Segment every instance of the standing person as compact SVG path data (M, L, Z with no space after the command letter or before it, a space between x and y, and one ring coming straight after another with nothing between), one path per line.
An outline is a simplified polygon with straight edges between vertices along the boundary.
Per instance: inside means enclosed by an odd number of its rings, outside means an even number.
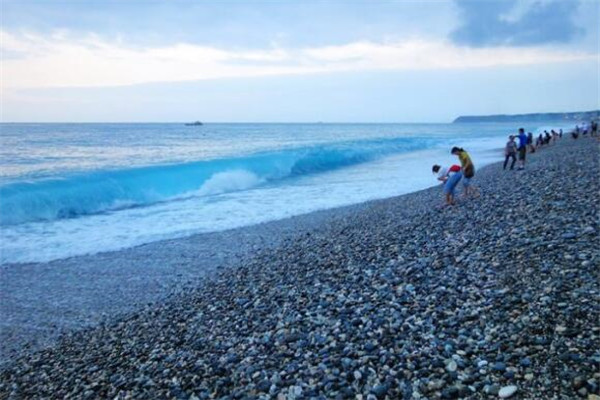
M523 170L525 166L526 155L527 151L527 137L524 132L524 128L519 128L519 134L518 138L519 142L518 147L519 157L518 157L520 165L519 164L518 170Z
M463 185L465 189L465 196L469 196L471 194L476 195L476 188L472 187L470 182L473 177L475 173L475 168L469 155L464 149L456 147L452 147L451 154L458 156L461 164L461 168L463 177Z
M505 159L504 163L503 168L505 171L507 165L510 158L512 158L512 162L510 168L512 171L516 162L517 145L516 143L513 135L509 135L509 140L506 145L505 150Z
M527 137L527 148L528 148L530 153L534 153L535 151L535 149L533 145L533 134L530 132L528 132Z
M545 137L544 135L544 143L546 144L550 144L551 137L550 133L546 130L544 132Z
M453 165L449 168L443 168L437 164L432 167L432 172L437 174L437 179L442 182L443 186L443 190L446 200L446 205L454 205L454 195L455 189L462 176L461 168L457 165Z

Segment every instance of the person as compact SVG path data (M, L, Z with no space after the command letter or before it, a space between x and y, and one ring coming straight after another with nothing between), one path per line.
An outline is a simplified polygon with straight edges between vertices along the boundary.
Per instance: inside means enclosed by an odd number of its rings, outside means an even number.
M443 190L445 197L447 205L454 205L454 195L455 189L458 183L462 177L461 167L457 165L453 165L449 168L443 168L439 165L434 165L432 168L433 173L437 173L437 179L442 182L443 186Z
M545 135L544 140L544 144L550 144L550 140L551 138L550 134L546 129L544 132Z
M543 138L542 134L540 134L537 139L536 142L536 147L538 148L542 146L543 144Z
M475 168L473 163L468 153L464 149L457 147L453 147L451 150L451 154L458 156L461 164L461 170L463 177L463 183L465 196L474 195L476 194L476 188L471 186L471 180L475 174Z
M512 158L512 162L510 168L512 171L516 162L517 145L514 139L514 135L510 135L509 140L506 145L505 150L505 159L503 167L504 171L505 170L509 160L510 159Z
M596 121L592 121L591 126L591 136L597 136L598 130L598 122Z
M563 129L560 129L559 132L559 138L561 138L562 140L563 134Z
M527 148L528 148L530 153L534 153L535 151L535 149L533 145L533 134L530 132L528 132L527 137Z
M525 166L526 155L527 149L527 137L524 132L524 128L519 128L519 133L518 138L519 142L518 146L519 158L518 156L520 166L519 164L518 170L523 170Z

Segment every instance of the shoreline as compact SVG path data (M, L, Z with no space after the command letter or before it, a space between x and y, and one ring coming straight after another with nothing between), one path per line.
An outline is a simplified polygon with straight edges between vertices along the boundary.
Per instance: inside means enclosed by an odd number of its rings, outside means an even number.
M324 229L328 224L364 211L380 202L428 192L437 189L437 185L397 196L310 212L281 219L220 231L194 234L186 237L161 240L124 249L70 257L46 262L9 263L0 265L0 313L3 317L0 333L0 369L24 349L31 352L53 345L61 335L95 326L143 308L149 304L160 302L184 292L186 288L214 275L218 271L232 268L259 253L276 247L282 243ZM417 213L418 209L411 209L407 216ZM230 243L237 243L233 249ZM35 282L29 279L35 275Z
M174 393L167 383L176 372L181 391L189 395L187 369L175 364L197 359L203 361L201 379L222 395L226 387L217 383L221 375L209 361L211 356L231 355L230 380L241 393L253 392L298 393L341 391L339 382L328 388L316 364L305 367L318 369L312 380L324 386L309 387L308 378L271 377L258 372L288 368L287 351L318 354L325 348L342 366L328 367L330 376L336 367L356 393L384 393L390 396L408 391L407 386L397 382L399 372L409 381L419 377L420 363L429 360L426 369L436 376L411 387L409 391L471 395L491 393L501 384L513 382L531 386L525 393L544 389L545 374L528 379L524 359L541 369L544 355L556 361L561 354L539 352L523 354L499 344L514 342L511 335L520 335L507 322L541 340L535 346L545 347L549 332L576 330L569 338L573 350L563 362L570 367L577 362L586 380L578 387L595 394L599 389L588 382L596 378L588 347L598 343L598 330L581 331L599 314L581 296L598 296L597 254L591 246L597 241L597 207L585 192L597 187L598 145L594 139L564 140L529 157L527 171L498 171L499 161L480 169L474 182L482 189L482 198L460 201L458 207L436 208L443 200L438 186L403 195L218 233L204 244L207 234L149 244L132 249L62 260L68 267L58 272L54 262L36 266L37 290L23 285L22 295L35 296L60 283L61 296L74 294L71 299L36 299L64 315L67 304L81 312L65 316L64 327L95 307L112 307L111 315L86 317L93 327L74 334L70 328L58 343L35 356L42 365L87 365L81 357L87 353L100 355L116 347L108 336L124 339L131 335L137 343L120 351L124 366L100 365L103 379L91 373L100 384L97 388L71 387L79 396L92 389L96 395L113 397L123 391L163 397ZM126 278L132 293L123 293L121 308L115 313L115 297L103 287L88 286L89 293L111 301L91 304L82 300L84 290L69 292L68 284L82 284L101 265L116 278L111 282L117 294ZM31 350L55 343L58 332L47 333L48 339L13 357L3 370L0 394L12 391L4 382L19 382L22 375L44 380L32 369L19 369L30 356ZM134 362L149 356L152 342L174 356L171 361L158 357L159 369L146 370L155 385L135 386L130 379L110 378L119 375L126 377L140 366ZM469 372L469 380L435 370L456 369L450 360L464 373L471 362L500 363L489 384L475 372ZM475 321L490 318L480 329L496 326L502 332L491 331L469 343L457 327L463 324L477 330ZM402 353L402 371L391 374L388 360L398 359L395 339L405 336L402 345L413 352ZM556 323L546 327L548 315L540 311L537 321L526 315L547 303L548 294ZM208 253L217 242L226 253L202 260L194 259L201 244ZM342 349L334 343L354 343L357 347L345 356L351 363L347 372ZM282 357L271 360L268 365L256 357L269 349ZM576 291L575 304L561 305L565 283L568 293ZM569 322L567 313L588 311L586 320ZM563 379L550 373L551 391L569 391L553 379ZM568 282L557 281L563 271L581 285L572 289ZM511 357L493 360L482 355L508 351ZM573 148L581 153L572 163L562 163ZM519 186L508 200L504 191L511 187L508 176ZM173 272L182 274L161 287L161 280ZM535 218L550 214L554 222L547 226ZM37 389L19 385L19 393L33 395ZM516 223L504 219L505 207L518 218ZM145 306L138 296L154 296L154 304ZM24 302L21 314L35 312L35 306ZM217 263L210 271L200 272L197 267ZM7 293L7 273L3 270L3 293ZM302 368L295 367L287 375L296 377ZM442 310L458 313L455 321ZM166 382L156 379L168 369ZM578 183L576 168L585 168ZM545 259L559 250L563 257ZM169 337L180 337L182 343L176 345ZM544 204L531 204L525 199L537 199ZM61 273L73 274L69 283ZM260 365L247 375L247 367ZM596 281L584 282L595 274ZM233 249L230 242L241 240ZM127 304L135 298L139 304ZM412 360L414 352L422 355Z

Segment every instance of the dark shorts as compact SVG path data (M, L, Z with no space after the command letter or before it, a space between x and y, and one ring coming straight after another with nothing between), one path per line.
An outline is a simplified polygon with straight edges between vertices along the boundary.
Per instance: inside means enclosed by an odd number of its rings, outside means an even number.
M527 151L526 147L523 147L519 149L519 157L518 155L519 160L525 160Z

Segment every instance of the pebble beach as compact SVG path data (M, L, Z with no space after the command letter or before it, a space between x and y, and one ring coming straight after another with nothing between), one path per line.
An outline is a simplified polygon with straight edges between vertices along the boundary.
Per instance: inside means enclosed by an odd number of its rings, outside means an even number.
M456 206L444 207L440 186L406 195L317 213L225 233L175 240L124 251L61 261L74 277L79 265L81 279L96 266L111 278L94 286L95 297L105 294L107 304L69 304L78 312L58 330L36 330L24 333L4 322L2 336L15 344L3 345L4 362L0 371L0 399L211 399L458 399L600 399L600 250L598 213L600 142L587 136L576 140L566 137L529 155L525 171L503 171L500 162L481 168L473 181L481 196L468 200L459 196ZM130 292L119 294L118 283L143 272L144 262L152 266ZM39 292L52 292L64 277L57 276ZM28 310L10 318L26 320ZM161 287L164 273L173 274Z

